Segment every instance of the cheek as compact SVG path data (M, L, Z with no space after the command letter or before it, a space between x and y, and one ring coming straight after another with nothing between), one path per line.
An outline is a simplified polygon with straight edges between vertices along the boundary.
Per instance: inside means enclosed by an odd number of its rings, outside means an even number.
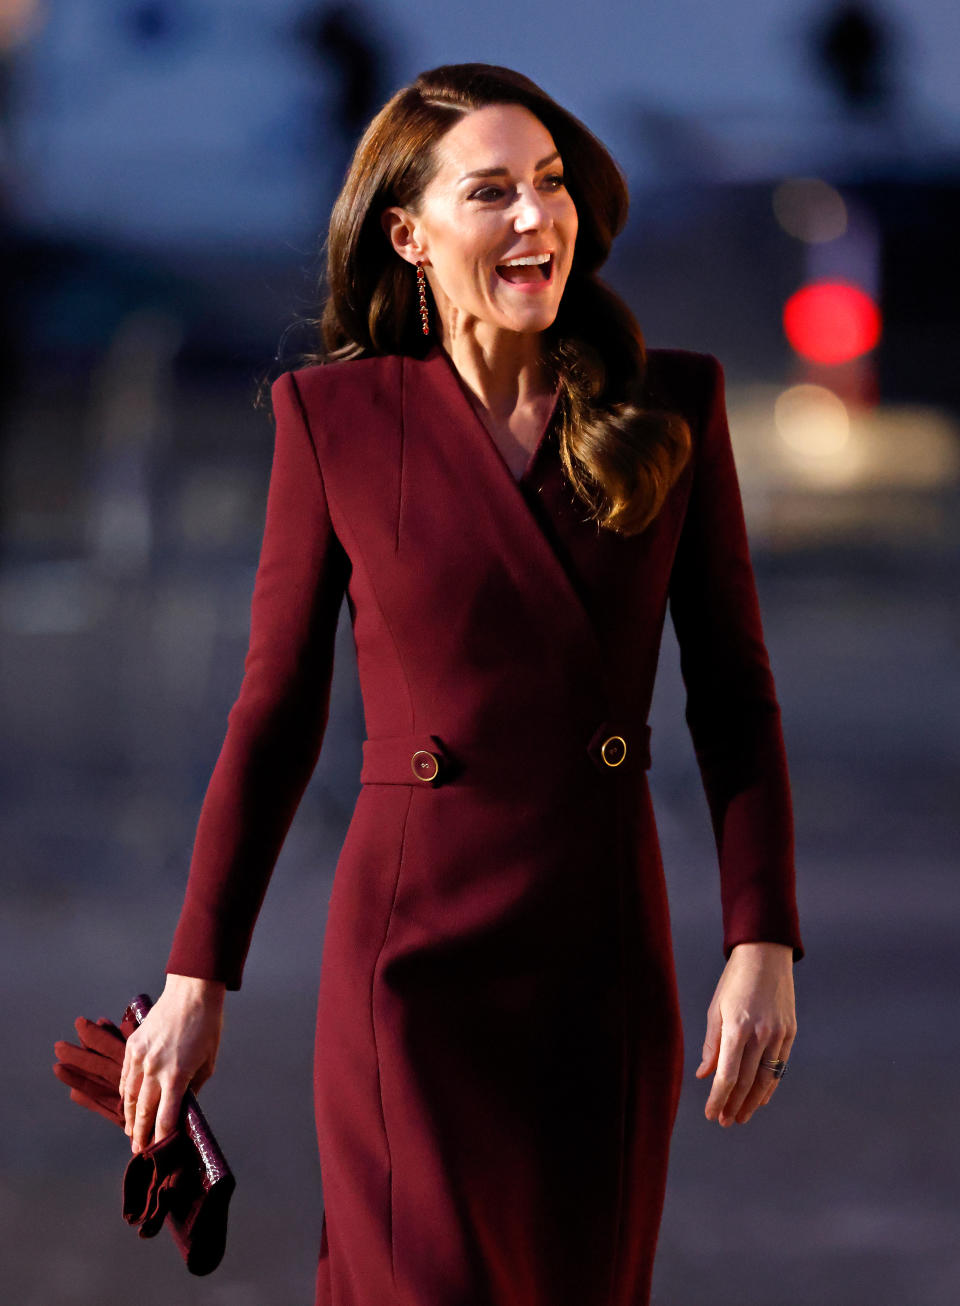
M452 286L468 295L478 287L485 287L490 284L492 268L492 255L488 242L478 239L463 242L461 237L461 243L454 256L447 264Z
M484 279L483 270L473 252L465 250L448 250L441 266L436 264L437 279L445 295L455 304L465 306L476 297L478 286Z

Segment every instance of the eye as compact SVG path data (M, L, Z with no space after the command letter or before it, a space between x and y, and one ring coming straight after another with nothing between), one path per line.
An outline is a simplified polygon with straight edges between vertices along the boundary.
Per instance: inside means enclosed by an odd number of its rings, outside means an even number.
M484 202L488 199L496 200L504 193L502 187L490 185L481 188L470 194L469 198ZM550 190L557 191L566 185L563 174L549 174L542 183Z

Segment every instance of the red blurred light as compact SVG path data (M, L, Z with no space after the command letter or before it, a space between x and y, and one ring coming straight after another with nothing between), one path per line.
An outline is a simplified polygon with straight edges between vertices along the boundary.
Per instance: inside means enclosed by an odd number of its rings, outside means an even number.
M791 345L801 355L820 364L840 364L858 357L874 348L879 340L881 331L881 317L878 307L867 293L855 285L842 282L821 282L801 288L789 298L784 308L783 321L785 333Z

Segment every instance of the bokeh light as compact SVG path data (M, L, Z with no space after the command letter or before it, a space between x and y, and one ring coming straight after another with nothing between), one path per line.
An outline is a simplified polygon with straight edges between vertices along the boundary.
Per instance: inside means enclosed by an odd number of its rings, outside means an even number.
M850 361L872 350L879 341L881 330L881 317L878 306L866 292L851 283L835 280L821 282L803 287L790 296L783 310L783 327L789 343L802 356L816 363L832 365Z
M789 447L797 452L817 458L834 457L850 439L850 418L846 406L834 392L823 386L812 384L798 384L780 392L774 407L774 419L778 432Z
M837 189L829 183L815 176L786 179L775 188L772 201L775 217L785 232L807 243L823 243L837 238L846 233L848 221L847 206Z

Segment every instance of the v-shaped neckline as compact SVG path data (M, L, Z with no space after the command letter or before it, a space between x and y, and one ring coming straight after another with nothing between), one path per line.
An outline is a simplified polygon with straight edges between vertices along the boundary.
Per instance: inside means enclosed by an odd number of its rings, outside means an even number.
M531 474L539 462L555 415L560 392L559 384L554 392L553 399L534 446L525 466L519 475L514 472L475 406L468 391L465 383L448 353L441 344L435 343L431 350L441 354L455 381L467 407L484 439L488 441L512 481L520 487Z
M496 548L517 584L541 612L544 621L555 627L560 641L580 640L594 668L598 685L603 679L604 654L593 615L559 555L535 504L529 480L540 467L545 498L552 500L562 491L563 471L558 458L545 466L544 455L556 407L556 400L522 475L516 478L470 401L460 375L446 351L437 342L420 358L404 358L401 377L403 425L424 438L413 446L431 460L439 483L448 485L454 498L464 496L458 526L476 529L477 541ZM479 512L473 508L475 498L487 501Z

